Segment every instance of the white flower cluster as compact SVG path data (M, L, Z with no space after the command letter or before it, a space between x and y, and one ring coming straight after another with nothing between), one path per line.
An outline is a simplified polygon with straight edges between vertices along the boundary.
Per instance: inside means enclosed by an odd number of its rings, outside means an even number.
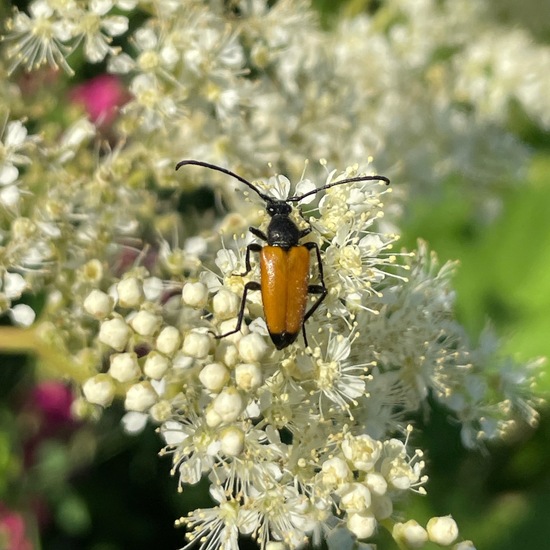
M81 42L86 60L92 63L101 62L108 55L116 54L118 50L111 45L113 38L128 31L128 17L121 15L108 15L115 7L124 10L132 9L137 5L137 0L92 0L84 5L74 0L59 2L47 0L34 0L29 7L29 13L17 11L7 24L8 56L12 59L10 73L20 64L28 70L34 70L45 64L55 67L59 66L71 74L73 72L66 58Z
M181 520L202 549L238 549L238 534L252 534L264 550L329 538L342 524L359 538L369 538L381 525L410 547L420 547L429 540L448 547L458 538L451 519L437 518L426 526L395 522L394 506L407 491L423 491L422 452L409 449L409 417L424 407L430 394L457 416L466 446L475 446L537 420L531 389L537 363L520 366L497 358L498 343L488 331L478 349L473 349L454 317L449 264L440 268L421 243L417 254L392 250L397 236L381 216L394 188L371 182L331 188L304 217L294 212L294 220L320 248L328 295L306 326L310 347L298 342L279 352L269 343L259 292L249 292L241 331L219 340L213 337L235 328L245 283L259 279L256 270L245 276L246 226L266 227L265 206L243 199L234 182L192 167L173 175L174 164L183 156L215 162L251 177L282 171L304 188L325 183L372 171L369 155L376 154L378 168L394 180L410 184L412 198L452 176L475 184L475 197L523 167L527 149L505 130L505 105L514 100L544 128L548 126L548 72L550 49L529 43L524 34L495 27L475 0L453 2L389 0L374 14L344 19L322 31L307 2L252 0L228 2L155 0L32 0L27 12L16 10L6 19L0 63L0 98L9 110L0 133L0 310L25 327L35 320L29 306L17 303L25 292L42 293L46 298L35 327L45 350L54 349L82 389L79 412L94 414L118 397L125 401L127 428L138 431L149 419L159 425L182 486L208 477L216 506ZM107 134L58 100L70 85L61 73L43 70L23 79L20 68L30 71L46 65L70 72L80 58L90 63L105 62L108 71L126 79L131 96ZM181 193L206 183L230 213L221 220L209 215L180 218L174 209ZM291 181L280 175L259 183L267 193L287 198ZM126 40L130 9L140 10L139 23ZM358 162L341 175L326 169ZM317 281L319 268L312 259L312 284ZM320 163L304 164L304 158L327 159ZM467 541L455 548L474 548Z
M343 524L359 539L369 538L383 525L399 539L412 537L410 524L393 524L394 505L409 491L425 492L422 451L409 451L407 418L425 406L429 393L453 409L464 424L465 444L472 445L504 434L522 421L534 422L537 417L528 397L530 378L522 370L523 379L504 393L479 392L480 401L473 406L469 392L482 375L484 365L472 363L474 355L453 316L453 298L447 282L452 265L439 270L422 245L419 256L390 252L396 237L376 231L382 210L381 198L391 189L376 181L330 188L319 204L317 216L308 218L323 254L324 277L330 294L306 325L310 348L298 342L279 352L268 342L259 293L251 293L241 331L220 339L213 337L235 328L245 283L258 277L256 270L244 277L245 257L239 250L220 250L215 261L217 271L202 269L178 291L137 267L106 291L92 290L84 302L84 310L98 322L98 346L92 354L108 357L108 369L91 376L82 387L87 403L107 407L116 395L124 397L128 429L141 429L148 418L159 425L181 487L209 477L214 508L196 510L178 522L188 527L190 543L198 541L202 548L237 549L239 535L253 535L262 549L277 540L294 549L310 538L316 542ZM286 197L289 181L281 176L272 179L274 195ZM354 174L352 170L342 174L329 173L327 182ZM418 526L424 542L438 538ZM404 442L394 438L396 432L406 436ZM452 545L457 532L444 545ZM307 223L297 215L296 224Z

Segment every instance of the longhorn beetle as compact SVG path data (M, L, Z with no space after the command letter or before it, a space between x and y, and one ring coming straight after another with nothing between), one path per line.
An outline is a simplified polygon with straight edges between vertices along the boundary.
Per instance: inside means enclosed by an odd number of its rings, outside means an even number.
M182 160L176 166L176 170L185 165L196 165L229 175L244 184L258 194L266 204L266 210L271 218L266 233L255 227L249 227L250 233L267 243L264 247L256 243L248 244L245 259L246 271L240 275L247 275L252 269L250 261L250 253L260 253L260 282L248 282L245 286L235 329L215 337L219 339L238 332L241 328L243 322L247 293L251 291L261 291L265 318L270 336L277 349L281 350L293 343L302 329L304 340L307 347L305 323L322 303L328 292L324 281L322 260L320 250L317 244L313 242L300 243L301 239L312 231L311 227L300 230L290 216L292 209L290 203L300 201L323 190L339 185L370 180L384 181L387 185L391 182L387 177L378 175L354 177L334 182L297 196L282 200L273 198L263 193L250 182L232 171L210 163L194 160ZM309 275L310 253L314 249L318 266L320 284L308 284ZM319 297L306 312L308 294L314 294Z

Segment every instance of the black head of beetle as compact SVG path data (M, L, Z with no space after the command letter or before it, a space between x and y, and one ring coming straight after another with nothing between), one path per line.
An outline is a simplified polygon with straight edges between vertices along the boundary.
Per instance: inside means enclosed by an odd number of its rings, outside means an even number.
M301 231L290 217L292 209L290 205L285 201L281 200L271 200L267 202L266 209L271 218L266 231L266 240L268 245L280 247L284 249L289 249L299 244L299 240L303 235L303 231Z

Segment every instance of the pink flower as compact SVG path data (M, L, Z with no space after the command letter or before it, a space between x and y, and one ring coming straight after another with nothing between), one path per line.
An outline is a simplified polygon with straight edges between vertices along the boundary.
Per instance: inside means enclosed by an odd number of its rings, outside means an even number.
M93 78L75 87L72 91L70 95L71 100L84 106L91 120L100 126L110 126L116 117L118 108L127 102L130 96L128 92L117 77L113 75L104 74Z
M25 530L25 523L22 515L11 510L0 502L0 548L8 550L33 550L33 546L30 540L26 537Z
M45 381L37 384L30 392L28 399L29 404L41 414L44 424L51 426L58 426L72 423L71 408L74 397L71 389L64 384L58 381Z

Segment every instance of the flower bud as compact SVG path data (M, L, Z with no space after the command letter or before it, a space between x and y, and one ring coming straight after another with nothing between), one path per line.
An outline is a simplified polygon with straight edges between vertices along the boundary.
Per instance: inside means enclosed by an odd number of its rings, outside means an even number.
M238 365L235 370L235 380L238 387L245 391L253 391L261 385L263 380L261 367L259 365L250 363L243 363Z
M152 336L159 329L162 322L162 318L146 310L141 310L131 319L130 323L135 332L142 336Z
M112 378L108 374L102 373L103 374L98 374L84 382L82 389L85 397L88 402L105 407L110 405L115 395L115 384Z
M147 377L157 380L160 380L164 375L169 368L171 364L170 360L162 354L155 351L153 351L148 354L143 367L143 371Z
M458 543L453 546L453 550L476 550L476 548L473 543L473 542L469 540L465 540Z
M258 334L253 332L244 336L239 340L238 345L239 354L245 363L258 363L263 359L269 349L269 347L264 338Z
M230 376L229 370L223 365L219 363L211 363L203 367L199 375L199 378L204 387L210 391L218 393L220 392L229 380Z
M393 528L392 533L393 538L408 547L414 549L423 547L428 540L428 535L425 529L414 520L410 520L405 523L396 523Z
M122 383L125 383L133 380L137 378L141 375L141 371L139 367L136 354L132 352L130 353L123 353L113 354L110 359L110 367L108 372L112 378Z
M193 283L189 282L184 285L182 292L182 300L185 305L196 308L203 308L206 304L208 300L208 289L206 285L200 282L195 282Z
M173 354L178 349L181 344L181 336L180 331L175 327L171 326L167 326L162 329L157 338L156 342L156 346L157 350L169 356Z
M143 300L143 291L141 282L135 277L128 277L128 278L121 280L116 286L118 297L118 302L121 307L128 308L134 308L139 307Z
M210 346L211 342L210 338L207 334L196 332L190 332L185 337L182 348L182 351L185 355L199 359L206 358L210 350Z
M454 519L450 516L434 517L429 520L426 527L429 539L431 541L441 546L448 546L455 542L458 536L458 527Z
M348 515L347 524L348 529L359 539L365 539L371 537L375 532L377 524L376 519L370 514L365 514L353 513Z
M234 367L240 359L236 346L230 342L225 339L220 342L216 348L215 353L215 360L224 364L230 368Z
M214 428L218 426L222 423L222 419L220 415L211 407L209 407L206 411L205 417L206 423L210 428Z
M123 351L127 344L131 333L131 330L124 320L119 318L115 318L103 322L101 325L98 338L103 343L118 351Z
M236 317L239 311L241 300L241 298L234 293L222 287L215 295L213 298L213 310L215 315L218 319L225 320Z
M384 477L380 473L376 472L372 472L367 474L365 478L365 483L372 493L380 496L385 494L387 491L387 483Z
M84 301L84 308L86 312L98 319L102 319L108 316L112 312L113 300L109 295L99 290L93 289Z
M243 431L239 428L235 426L229 426L222 431L220 438L222 452L228 456L237 456L241 454L244 448L244 443L245 437Z
M172 416L172 408L170 402L166 400L161 400L154 404L149 411L150 416L155 422L162 423L168 421Z
M236 388L230 387L225 389L213 400L213 410L220 416L222 423L229 423L235 421L241 413L243 409L243 401L239 392Z
M378 521L381 521L390 517L393 512L393 502L388 495L383 495L381 496L373 494L372 497L372 502L371 509L375 516Z
M127 411L131 411L144 412L157 402L158 396L150 382L145 381L133 385L128 389L124 405Z

